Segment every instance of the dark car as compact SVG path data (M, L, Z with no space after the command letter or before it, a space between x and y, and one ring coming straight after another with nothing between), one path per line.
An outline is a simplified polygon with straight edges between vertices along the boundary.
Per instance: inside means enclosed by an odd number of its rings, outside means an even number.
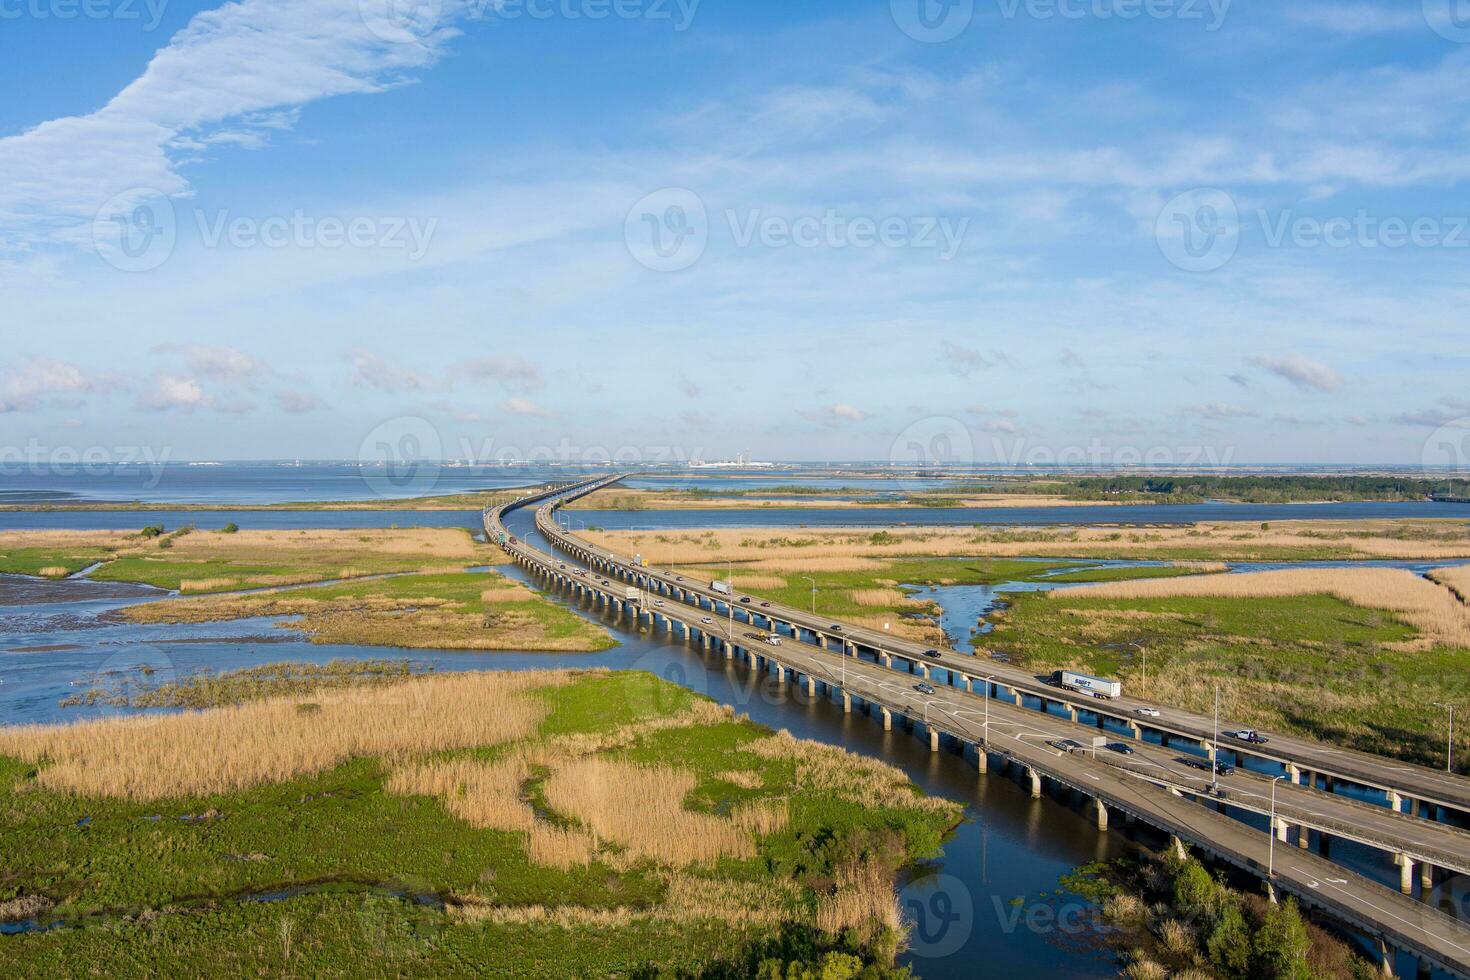
M749 604L751 601L750 597L742 597L739 601L740 603L744 603Z
M925 694L935 694L935 688L930 684L922 682L914 685L914 689L919 692Z
M842 631L843 627L838 624L831 624L829 628L832 631L837 632Z
M1106 748L1111 751L1124 755L1133 755L1135 750L1130 746L1125 743L1120 742L1108 743Z
M1082 748L1081 744L1071 739L1052 740L1049 744L1053 747L1065 752L1070 753Z
M771 604L769 601L764 601L759 604L763 608L769 608Z
M941 659L942 655L941 652L935 649L931 649L924 651L923 656L934 659Z

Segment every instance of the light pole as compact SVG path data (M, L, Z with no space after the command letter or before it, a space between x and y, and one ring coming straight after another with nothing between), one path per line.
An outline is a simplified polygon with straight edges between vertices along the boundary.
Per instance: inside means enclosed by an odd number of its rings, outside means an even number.
M983 738L985 747L988 748L988 730L990 711L991 689L991 685L994 675L987 675L983 680L985 687L984 695L985 709L985 717L983 731Z
M733 607L734 603L733 574L733 565L732 561L727 559L727 586L731 592L726 596L728 617L727 638L727 645L733 635Z
M1447 708L1449 718L1447 744L1447 756L1446 771L1452 773L1453 771L1454 702L1434 702L1435 706Z
M1211 791L1218 790L1218 781L1219 755L1218 746L1219 724L1219 686L1217 682L1214 686L1214 728L1210 751L1211 773Z
M802 576L803 579L811 583L812 613L815 617L816 607L817 586L814 579L806 576Z
M1275 806L1277 785L1281 780L1286 779L1286 774L1272 778L1271 791L1270 813L1268 829L1269 836L1268 849L1268 880L1274 879L1274 845L1276 838L1276 827Z

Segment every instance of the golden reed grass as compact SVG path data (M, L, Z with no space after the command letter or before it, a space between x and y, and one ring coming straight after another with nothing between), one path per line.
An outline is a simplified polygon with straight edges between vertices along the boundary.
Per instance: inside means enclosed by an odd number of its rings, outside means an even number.
M906 775L900 770L879 760L848 753L840 748L795 738L785 729L774 735L745 744L741 749L762 758L795 762L796 770L796 786L799 791L815 790L828 792L869 808L901 807L958 813L959 805L943 798L922 796L913 789Z
M865 942L872 941L884 928L898 934L905 926L897 894L890 874L874 862L866 861L839 868L836 887L832 893L819 901L815 918L817 927L835 936L847 929L855 929Z
M390 793L400 795L418 795L438 798L450 813L473 826L508 831L530 831L535 825L535 815L531 806L521 799L522 786L531 774L531 766L522 754L514 754L490 763L479 759L457 759L424 763L398 769L386 780L385 789Z
M0 753L42 765L36 781L45 788L82 795L152 800L230 792L324 771L357 756L398 758L409 754L497 744L531 735L550 709L543 699L523 696L529 691L569 682L570 673L526 672L423 677L321 701L316 711L302 712L295 697L166 716L144 716L83 722L70 725L0 728Z
M545 783L545 799L555 809L580 821L600 838L610 840L625 848L632 856L678 865L701 863L725 857L750 857L755 855L754 841L744 829L719 816L689 811L683 801L698 783L694 774L666 767L646 767L594 758L576 760L555 772Z
M1306 595L1330 595L1356 606L1393 612L1423 634L1420 644L1439 642L1458 647L1470 647L1470 610L1446 588L1404 569L1378 568L1309 568L1268 571L1235 575L1217 575L1117 582L1077 587L1066 593L1067 598L1143 599L1177 597L1263 598Z
M220 578L186 579L180 579L180 591L184 593L213 591L232 587L238 584L238 579L218 577Z
M1209 550L1230 558L1246 558L1284 549L1336 550L1367 558L1432 559L1470 557L1470 533L1462 521L1429 520L1352 522L1299 520L1272 523L1267 530L1251 522L1213 522L1181 527L1117 527L1097 526L969 529L921 527L889 528L877 536L871 528L825 528L815 532L787 528L722 530L705 532L629 531L583 533L589 541L620 553L636 550L655 564L678 565L727 559L776 572L786 570L788 562L908 557L1142 557L1178 549ZM850 570L844 566L825 569L818 565L815 570Z
M70 573L69 569L64 566L47 566L39 569L39 576L46 578L66 578Z
M853 589L849 594L851 599L857 606L888 608L903 605L909 602L910 597L905 593L896 589L875 588Z

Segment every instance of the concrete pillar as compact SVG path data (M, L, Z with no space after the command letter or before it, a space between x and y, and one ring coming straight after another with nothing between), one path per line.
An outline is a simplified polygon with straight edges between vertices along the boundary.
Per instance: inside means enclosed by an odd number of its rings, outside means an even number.
M1284 843L1288 841L1288 826L1287 822L1278 817L1274 819L1274 831L1276 839Z
M1097 823L1097 828L1100 832L1108 830L1108 814L1107 807L1100 798L1094 797L1093 802Z
M1403 798L1397 791L1389 791L1387 795L1390 808L1396 812L1402 812L1403 808L1402 806Z
M775 674L778 685L784 685L786 681L786 668L778 664L775 670Z
M931 752L937 753L939 751L940 735L937 729L929 728L929 739Z
M890 710L886 708L880 708L884 732L892 730L892 718Z
M1064 704L1063 706L1070 720L1075 724L1078 720L1078 710L1074 705L1068 704Z
M851 695L844 691L842 696L843 700L843 706L844 714L850 714L852 710Z
M1042 783L1040 774L1037 770L1028 767L1026 771L1030 784L1030 794L1033 799L1039 799L1042 794Z
M816 694L816 681L811 675L807 675L806 681L807 693L808 697L814 698Z
M1375 940L1380 960L1382 975L1386 977L1394 977L1394 970L1393 955L1385 940L1381 938L1376 938Z
M1406 895L1413 895L1413 872L1415 862L1406 854L1400 853L1395 856L1395 863L1399 865L1401 873L1400 891Z
M1426 861L1420 861L1420 882L1422 889L1426 892L1430 891L1433 887L1434 879L1434 866L1430 863Z
M977 745L977 767L979 774L983 775L988 772L988 754L985 745Z
M1181 861L1187 859L1188 855L1184 844L1180 838L1176 836L1171 836L1171 845L1176 858Z
M973 693L972 678L964 674L959 674L961 680L967 693Z
M930 669L928 663L922 663L919 665L921 668L921 674L926 680L930 678Z
M887 653L882 653L881 656L883 667L892 668L892 656Z
M734 651L730 643L726 642L724 650L726 661L733 661L734 657Z
M1304 825L1298 825L1298 838L1297 842L1299 848L1305 850L1310 848L1310 830Z

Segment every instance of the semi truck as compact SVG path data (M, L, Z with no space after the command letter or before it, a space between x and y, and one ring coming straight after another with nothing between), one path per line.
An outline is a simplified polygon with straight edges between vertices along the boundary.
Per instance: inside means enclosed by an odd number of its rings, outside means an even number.
M641 590L635 587L626 587L624 597L626 602L637 604L641 604L642 598Z
M727 596L733 594L730 585L726 582L717 580L711 582L710 589L715 592Z
M1113 699L1122 695L1122 684L1118 681L1091 676L1068 670L1058 670L1053 675L1053 683L1065 689L1103 699Z

